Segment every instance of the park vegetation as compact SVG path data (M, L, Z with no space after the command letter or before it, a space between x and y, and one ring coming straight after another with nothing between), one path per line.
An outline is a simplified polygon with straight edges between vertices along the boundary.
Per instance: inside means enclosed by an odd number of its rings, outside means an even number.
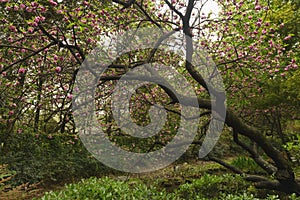
M45 199L62 199L77 198L82 199L86 197L100 199L106 195L117 196L123 191L131 191L127 199L138 198L188 198L192 199L213 198L234 199L254 199L257 191L275 191L289 195L293 198L300 195L300 115L300 73L299 69L300 57L299 29L300 25L300 2L295 0L253 0L249 1L237 0L215 1L220 9L218 13L208 13L203 10L206 1L198 0L183 1L179 0L146 1L142 0L103 0L70 1L40 0L31 1L15 0L0 0L0 173L0 190L8 183L12 187L26 183L34 184L40 182L49 184L79 181L83 178L113 174L118 176L123 173L108 168L97 161L85 148L80 140L74 119L72 105L76 97L74 85L81 66L92 50L101 45L105 38L110 38L116 33L121 34L128 30L138 30L142 28L154 28L159 31L160 35L155 42L158 46L178 32L183 33L185 56L184 60L173 54L155 49L128 52L117 59L108 66L108 70L101 76L96 90L95 101L99 122L112 141L125 149L136 152L148 152L161 148L173 138L180 126L181 106L177 96L170 90L157 84L147 84L138 89L131 99L130 113L136 124L143 126L150 123L149 108L155 104L161 105L167 112L166 124L156 137L139 140L126 134L116 123L111 110L113 90L119 79L129 71L147 63L156 63L173 66L192 86L195 92L200 117L197 135L188 151L177 162L181 163L199 161L198 152L209 125L214 117L212 107L220 102L211 101L210 96L222 96L222 92L205 82L203 72L189 61L194 58L195 49L203 49L215 63L215 68L223 80L226 96L221 103L226 109L225 125L219 141L213 150L203 159L223 166L221 172L232 173L218 176L199 173L199 178L194 174L192 181L183 182L175 192L170 193L160 188L162 184L157 184L154 188L146 186L144 182L125 183L119 180L90 178L69 186L60 192L46 194ZM221 185L236 182L240 185L221 188ZM264 198L275 199L279 197L274 193ZM204 187L214 196L204 196ZM217 196L213 191L213 187L220 188ZM235 192L237 187L241 187L240 192ZM187 101L191 97L182 95Z

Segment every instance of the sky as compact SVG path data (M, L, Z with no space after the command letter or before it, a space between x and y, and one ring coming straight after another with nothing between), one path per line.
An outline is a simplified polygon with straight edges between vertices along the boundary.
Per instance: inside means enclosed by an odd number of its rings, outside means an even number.
M203 10L204 13L209 13L211 11L215 14L217 14L219 10L218 4L214 1L212 0L208 0L206 4L204 5Z

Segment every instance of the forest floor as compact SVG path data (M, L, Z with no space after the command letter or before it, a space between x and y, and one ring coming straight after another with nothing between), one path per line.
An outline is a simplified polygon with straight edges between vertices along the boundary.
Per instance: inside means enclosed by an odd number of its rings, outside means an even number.
M225 168L213 162L205 161L198 161L200 160L187 163L173 164L161 170L158 170L154 172L141 174L125 174L120 175L110 174L105 175L120 180L137 179L141 179L145 183L151 185L152 180L159 181L161 188L165 188L167 191L171 192L182 184L198 178L204 173L210 173L215 174L228 172ZM42 183L30 184L28 183L20 185L16 187L11 187L13 186L3 183L8 181L10 177L0 177L0 200L28 200L33 198L37 198L43 196L45 192L64 189L65 184L78 182L79 180L66 181L62 182L50 183Z

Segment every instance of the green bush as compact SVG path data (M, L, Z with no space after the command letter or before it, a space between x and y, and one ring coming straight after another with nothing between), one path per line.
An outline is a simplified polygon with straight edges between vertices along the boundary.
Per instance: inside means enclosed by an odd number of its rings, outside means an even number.
M226 200L259 200L259 198L255 198L253 194L244 193L242 194L227 194L223 193L220 198L217 199ZM279 200L279 199L278 195L270 195L266 198L264 199L268 200Z
M74 135L59 134L55 134L51 136L44 134L35 135L29 130L24 130L21 134L15 134L10 138L9 145L0 152L0 163L8 165L8 169L17 172L11 181L12 186L27 182L31 183L41 181L67 181L99 174L109 168L104 167L101 163L92 157L79 140L74 140Z
M154 186L147 186L139 180L130 179L126 182L106 177L102 178L96 178L82 179L79 183L66 185L63 190L54 192L47 192L40 200L69 200L78 199L82 200L115 199L127 200L136 199L144 199L179 200L183 199L194 200L212 200L210 199L219 200L256 200L260 199L273 200L278 200L281 198L277 195L273 195L269 194L264 197L259 197L255 194L251 194L247 189L248 185L244 181L241 176L228 174L220 176L206 174L206 175L199 179L195 180L191 183L182 185L172 193L167 193L166 190L159 189ZM292 195L288 198L294 200L299 200L299 197Z
M245 193L241 194L230 194L222 193L218 199L225 200L260 200L257 198L255 198L253 194L249 194Z
M264 173L264 170L251 158L245 156L241 156L236 158L230 163L234 166L248 173Z
M82 181L76 184L70 184L66 186L64 190L56 192L49 192L44 195L40 200L71 200L75 199L86 200L97 200L108 199L106 200L115 199L130 199L128 200L137 199L172 199L176 199L174 194L169 194L164 191L159 191L154 187L148 187L142 183L136 183L136 182L132 184L117 180L106 177L101 179L95 178L90 178Z
M177 194L180 198L189 199L199 199L208 198L210 199L219 197L222 193L233 194L237 194L241 193L246 192L249 186L247 182L243 180L242 176L236 175L225 174L223 175L212 175L206 174L200 178L195 180L190 183L182 184L176 192Z

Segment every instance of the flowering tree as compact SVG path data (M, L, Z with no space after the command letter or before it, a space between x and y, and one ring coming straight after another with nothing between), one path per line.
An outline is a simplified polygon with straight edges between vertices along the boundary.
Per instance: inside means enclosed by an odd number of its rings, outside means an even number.
M294 38L298 32L285 26L286 17L278 17L277 13L284 13L297 8L291 3L286 6L283 11L278 2L258 1L218 1L221 11L217 17L202 12L205 1L190 0L186 2L165 0L159 3L130 0L126 1L113 0L113 2L91 1L70 2L66 1L57 2L53 0L32 2L1 0L1 43L0 72L2 77L0 82L1 124L7 131L0 136L3 143L16 132L21 133L24 126L32 127L36 132L43 131L52 134L59 131L75 134L76 130L72 117L71 104L74 83L80 66L87 55L104 38L115 32L121 32L130 28L151 27L160 28L165 34L157 41L167 39L173 32L181 31L186 35L193 38L197 43L187 40L186 45L186 60L193 59L193 47L200 47L206 50L214 60L223 77L227 94L227 110L225 122L232 132L233 141L244 149L266 173L266 176L248 175L247 179L255 182L256 187L279 190L289 193L300 193L300 186L296 180L291 161L292 153L282 147L290 141L284 128L288 121L298 118L299 94L294 88L299 86L298 54L299 44ZM194 87L198 96L199 108L207 121L213 103L208 100L208 86L204 81L201 73L189 62L179 65L176 56L150 50L152 58L146 60L177 65L178 71L186 77ZM133 98L139 99L143 104L133 104L133 114L138 117L137 124L149 120L144 112L157 101L172 106L166 109L172 113L171 119L176 121L180 115L179 103L172 93L164 87L149 85L143 87ZM147 52L136 52L137 56L134 60L131 55L120 58L117 62L110 66L111 71L102 78L99 84L99 100L108 98L115 83L129 68L133 68L145 63ZM99 109L107 111L104 122L108 133L116 130L107 104L100 104ZM208 155L210 159L220 163L238 173L244 172L215 157ZM176 123L170 123L165 131L176 130ZM53 118L57 123L50 129L46 126ZM255 143L259 150L247 144L245 140ZM156 140L157 143L164 144L165 140ZM276 139L271 141L270 134Z

